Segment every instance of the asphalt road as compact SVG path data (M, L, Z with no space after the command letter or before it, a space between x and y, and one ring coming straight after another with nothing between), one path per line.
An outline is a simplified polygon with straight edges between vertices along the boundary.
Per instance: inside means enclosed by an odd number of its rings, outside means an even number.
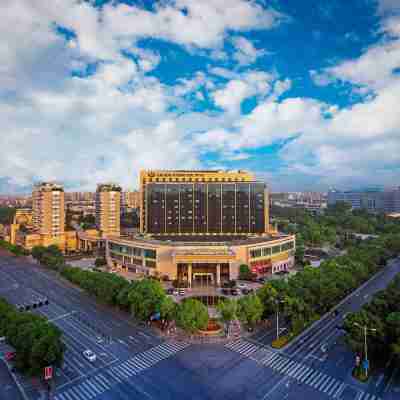
M339 307L339 316L322 319L283 351L275 351L268 344L275 334L274 326L259 332L249 339L240 339L223 345L189 345L183 342L167 342L158 337L149 328L136 325L123 315L98 305L82 292L61 281L51 273L33 264L10 257L0 256L0 295L17 304L38 296L47 296L51 303L33 311L45 315L62 329L67 347L64 367L58 371L53 397L57 400L182 399L225 399L230 400L249 399L303 399L309 397L315 399L354 399L358 400L395 399L398 394L396 386L397 372L392 376L387 377L379 373L366 385L354 381L350 375L354 357L341 342L341 332L334 327L340 325L346 312L355 311L377 291L385 287L395 274L400 272L400 262L393 263ZM91 363L82 356L82 352L89 348L97 354L97 362ZM102 334L112 337L111 343L96 339ZM327 353L320 350L323 343L328 347ZM35 393L29 390L29 399L35 399Z

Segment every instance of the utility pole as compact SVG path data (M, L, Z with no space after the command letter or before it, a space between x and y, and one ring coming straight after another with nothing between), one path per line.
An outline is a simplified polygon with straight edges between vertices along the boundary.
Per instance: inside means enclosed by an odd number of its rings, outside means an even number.
M364 352L365 358L366 372L367 376L368 374L368 369L369 363L368 356L367 337L367 335L368 331L375 332L378 330L374 328L369 328L365 325L363 326L359 324L356 322L353 324L361 329L362 329L364 337Z
M284 303L284 300L278 300L277 298L276 303L276 338L278 341L279 337L279 305L280 303Z

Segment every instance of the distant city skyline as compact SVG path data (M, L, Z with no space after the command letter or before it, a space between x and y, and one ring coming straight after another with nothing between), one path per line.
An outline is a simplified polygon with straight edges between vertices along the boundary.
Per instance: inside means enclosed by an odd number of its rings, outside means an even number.
M8 45L0 48L0 112L3 117L0 141L0 193L28 193L36 181L59 181L68 190L94 191L97 183L112 181L135 190L140 169L158 168L181 169L244 169L252 171L274 191L327 190L331 187L349 189L377 185L398 187L400 172L400 115L397 110L400 91L400 2L395 0L310 1L307 6L297 0L204 0L154 1L118 0L33 2L29 0L15 0L0 3L2 40Z

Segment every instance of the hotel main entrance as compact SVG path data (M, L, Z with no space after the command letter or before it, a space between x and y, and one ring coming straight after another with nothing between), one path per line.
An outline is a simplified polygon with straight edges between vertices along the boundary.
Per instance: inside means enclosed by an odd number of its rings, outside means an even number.
M229 263L196 263L177 263L177 277L178 281L188 282L189 287L203 287L220 286L224 282L229 280Z

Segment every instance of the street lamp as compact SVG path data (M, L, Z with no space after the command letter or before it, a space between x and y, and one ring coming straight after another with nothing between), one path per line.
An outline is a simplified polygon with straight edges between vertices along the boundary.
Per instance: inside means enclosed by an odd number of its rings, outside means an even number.
M369 328L365 325L363 326L359 324L356 322L353 323L353 324L363 330L364 336L364 350L366 365L366 372L368 375L368 358L367 339L367 333L368 331L375 332L378 330L374 328Z
M279 337L279 304L285 302L284 300L280 300L276 299L275 301L276 305L276 338L278 341Z

